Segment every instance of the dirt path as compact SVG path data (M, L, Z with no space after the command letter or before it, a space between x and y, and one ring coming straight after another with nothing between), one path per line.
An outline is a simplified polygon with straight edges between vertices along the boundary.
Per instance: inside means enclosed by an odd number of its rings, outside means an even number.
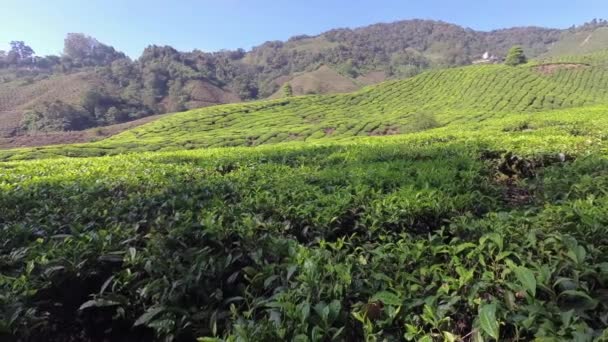
M582 47L588 44L593 35L592 33L590 34L589 35L580 45L580 47Z

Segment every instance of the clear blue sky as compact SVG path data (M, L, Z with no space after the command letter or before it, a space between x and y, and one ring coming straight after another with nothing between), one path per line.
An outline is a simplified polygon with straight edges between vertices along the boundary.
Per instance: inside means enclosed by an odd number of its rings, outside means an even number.
M241 47L247 49L269 40L284 40L296 34L316 34L335 27L357 27L374 23L416 18L441 20L481 30L527 25L545 26L562 28L588 21L596 17L608 17L608 0L421 0L417 1L397 0L155 0L0 0L0 49L7 49L10 40L24 40L40 55L61 53L65 33L72 32L85 33L134 57L138 57L148 44L169 45L184 51L196 48L206 51Z

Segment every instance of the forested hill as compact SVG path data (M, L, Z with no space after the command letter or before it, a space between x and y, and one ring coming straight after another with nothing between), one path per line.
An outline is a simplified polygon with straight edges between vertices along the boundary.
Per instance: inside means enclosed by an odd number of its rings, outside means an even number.
M32 133L77 130L120 123L160 113L172 112L218 104L280 96L280 88L289 82L295 95L352 91L364 86L393 78L403 78L415 75L424 70L471 64L486 51L501 59L512 45L521 45L529 57L570 54L579 47L578 40L585 39L589 51L604 48L601 34L592 35L608 26L605 20L598 20L566 30L528 27L482 32L439 21L409 20L354 29L335 29L316 36L296 36L285 42L267 42L248 51L243 50L211 52L194 51L180 52L170 46L149 46L138 59L133 60L111 47L83 34L69 34L66 39L63 54L59 56L36 56L33 48L15 38L8 52L0 51L0 136L9 137ZM557 45L560 53L551 53Z

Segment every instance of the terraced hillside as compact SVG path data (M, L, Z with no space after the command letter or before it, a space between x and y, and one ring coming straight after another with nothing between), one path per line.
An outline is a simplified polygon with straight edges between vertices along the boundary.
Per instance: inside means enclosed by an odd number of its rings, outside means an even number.
M342 139L357 136L390 135L415 132L440 126L476 122L515 113L532 113L545 110L571 108L608 103L608 73L605 65L580 63L552 64L532 64L515 68L499 65L474 66L428 72L409 79L387 82L350 94L311 96L212 107L175 114L96 143L73 146L69 148L55 147L36 149L35 155L69 154L75 156L100 155L135 151L190 149L203 147L246 146L293 141L311 141L321 139ZM25 158L32 150L1 151L0 158Z
M10 138L0 141L0 148L27 144L31 146L61 142L93 141L99 137L73 132L90 128L111 126L157 114L204 107L212 105L282 97L281 87L289 81L295 95L340 93L353 91L390 79L403 79L427 70L466 65L477 60L487 51L501 59L513 45L521 45L529 58L585 54L607 48L607 21L598 20L565 30L534 27L519 27L488 32L476 31L444 22L428 20L408 20L353 29L336 29L314 36L295 36L284 42L277 41L267 42L248 51L243 50L210 52L180 52L169 46L148 46L137 60L131 60L112 47L84 34L70 34L65 41L66 56L35 56L33 65L29 59L12 61L0 55L0 138ZM44 102L57 100L69 105L52 109ZM39 142L35 136L50 130L52 138ZM33 109L40 113L23 121L25 114ZM130 125L108 127L109 132ZM49 113L61 109L59 118ZM94 51L90 47L101 47Z

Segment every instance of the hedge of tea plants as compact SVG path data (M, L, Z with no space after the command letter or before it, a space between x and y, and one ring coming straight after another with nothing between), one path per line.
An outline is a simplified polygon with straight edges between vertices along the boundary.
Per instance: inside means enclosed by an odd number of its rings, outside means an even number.
M95 158L66 158L0 163L0 330L7 341L74 340L148 341L153 340L200 341L321 341L388 340L431 341L481 340L600 341L608 326L608 248L606 228L608 221L608 160L605 155L603 108L514 116L463 126L407 135L310 144L302 143L175 152L152 152Z

